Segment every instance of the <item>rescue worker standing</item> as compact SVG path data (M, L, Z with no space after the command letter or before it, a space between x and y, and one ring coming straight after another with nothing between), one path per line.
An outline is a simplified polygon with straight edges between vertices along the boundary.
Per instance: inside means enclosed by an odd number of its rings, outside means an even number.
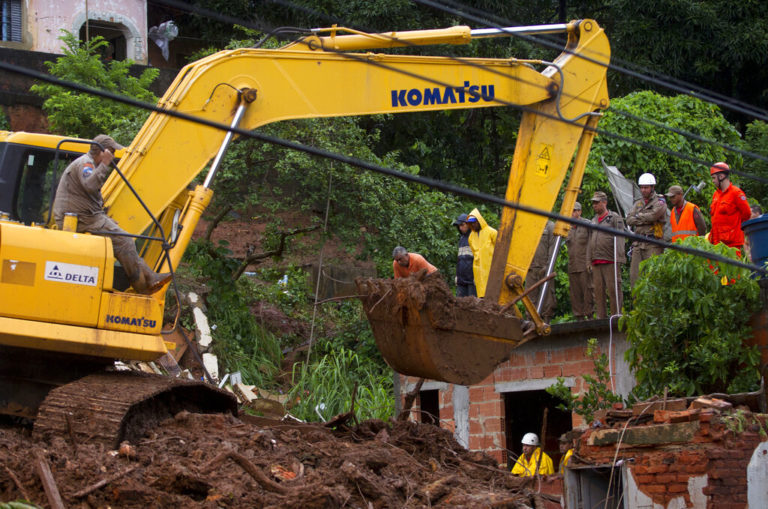
M555 241L553 232L554 230L554 222L547 221L526 277L525 286L529 287L546 277L549 263L554 253ZM550 323L555 314L556 305L556 298L554 284L554 278L547 285L546 293L539 313L542 319L546 323ZM542 287L540 286L531 292L529 296L534 305L538 304L540 298Z
M627 216L626 224L634 228L634 233L648 237L659 239L663 237L664 220L667 211L665 200L656 193L654 187L656 183L655 177L649 173L644 173L639 177L638 182L643 198L637 201ZM633 287L639 275L639 264L652 256L663 253L663 247L657 245L635 240L632 244L632 252L630 270L630 282Z
M422 269L426 269L428 274L437 271L437 268L428 262L422 255L415 253L409 253L403 246L397 246L393 251L393 266L394 278L403 278L408 277L412 274Z
M740 224L751 217L751 210L744 192L730 182L730 168L725 162L719 162L711 167L710 171L712 180L716 187L712 200L710 211L711 223L710 242L715 245L721 242L737 249L741 252L745 238Z
M110 237L115 256L123 267L133 289L140 294L151 294L156 292L172 278L170 273L156 274L137 253L134 239L126 235L116 222L107 215L103 209L103 200L101 189L111 170L110 166L114 157L114 152L124 148L108 136L103 134L95 137L89 152L75 159L64 171L59 182L53 206L54 217L57 225L61 230L65 214L77 214L77 232L87 232Z
M697 235L702 237L706 232L706 224L702 214L698 206L685 200L683 196L683 190L681 186L673 185L668 190L666 194L673 208L670 217L670 224L672 232L671 242L691 236Z
M484 297L485 293L498 231L489 226L476 207L468 216L467 221L471 230L468 241L473 254L473 269L475 286L478 297Z
M533 476L537 474L544 475L550 475L554 474L554 469L552 459L539 448L539 437L534 433L526 433L523 437L521 443L522 443L523 453L518 458L511 471L511 474L523 477ZM538 460L541 455L541 461Z
M625 243L624 238L594 230L590 234L587 255L592 273L597 319L603 319L608 317L606 310L606 297L609 296L611 316L619 314L622 304L622 294L621 269L618 264L626 262L624 250ZM607 194L601 191L596 191L591 200L595 214L591 223L619 230L625 230L622 218L616 213L607 209Z
M590 234L589 228L578 224L572 224L566 240L568 255L568 270L571 307L575 320L583 320L592 319L594 312L594 302L592 281L588 269L587 250ZM581 218L583 208L579 202L575 202L572 217L586 223L587 221Z
M456 270L456 296L461 297L472 296L476 298L477 294L474 282L473 263L473 255L468 240L470 229L467 223L467 214L461 213L453 223L458 229L460 235L458 247L458 256Z

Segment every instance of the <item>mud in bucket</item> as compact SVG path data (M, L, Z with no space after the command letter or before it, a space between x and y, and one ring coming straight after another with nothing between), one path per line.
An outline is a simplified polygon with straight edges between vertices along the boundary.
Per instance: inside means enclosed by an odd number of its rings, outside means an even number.
M764 267L768 259L768 214L764 214L760 216L742 223L742 228L749 239L752 262L756 265Z

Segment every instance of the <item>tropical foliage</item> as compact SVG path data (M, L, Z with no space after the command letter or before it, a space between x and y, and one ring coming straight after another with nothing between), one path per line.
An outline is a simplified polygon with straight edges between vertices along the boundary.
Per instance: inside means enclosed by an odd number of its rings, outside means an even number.
M43 108L48 118L51 127L56 133L75 137L92 138L101 133L109 133L117 140L127 145L133 138L148 116L148 111L93 95L82 93L47 83L39 83L31 87L32 91L44 98ZM65 31L60 38L64 44L62 48L63 55L54 62L46 62L50 74L56 78L81 84L97 89L126 96L154 104L158 98L148 89L159 73L159 69L147 68L138 77L130 76L129 69L134 64L131 60L103 62L98 51L109 43L101 37L96 37L87 42L81 42L71 33Z
M694 256L675 250L667 250L661 255L650 258L641 264L641 274L632 292L633 308L620 322L630 343L627 358L636 376L638 384L634 392L640 399L662 393L667 389L671 395L686 396L716 392L742 392L757 389L760 357L757 347L744 345L744 339L750 336L749 319L759 306L759 286L748 270ZM682 245L736 259L736 251L721 244L713 247L706 239L693 236L683 240Z

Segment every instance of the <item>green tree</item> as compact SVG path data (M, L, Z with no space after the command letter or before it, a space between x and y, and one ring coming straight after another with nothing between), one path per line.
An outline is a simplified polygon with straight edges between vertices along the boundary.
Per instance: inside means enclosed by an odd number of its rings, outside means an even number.
M622 114L621 111L723 143L739 146L741 142L739 133L723 116L717 106L685 95L669 97L650 91L643 91L612 99L610 108L605 114L599 125L600 130L681 154L695 160L709 161L728 161L735 169L741 165L741 157L732 155L720 146L701 142ZM583 187L585 200L596 190L611 191L602 168L601 157L610 165L615 165L628 178L635 180L643 173L650 172L655 175L657 181L656 192L665 192L669 185L678 184L684 188L703 180L708 184L700 194L689 194L686 198L698 204L707 203L714 190L709 175L709 167L675 155L610 136L598 135L590 154Z
M626 355L639 383L634 392L640 399L661 394L667 387L672 395L685 396L715 392L739 392L755 389L759 381L759 351L744 344L751 332L748 321L759 305L759 287L748 270L694 256L675 250L668 250L643 262L641 274L632 292L633 309L619 321L631 345ZM713 247L704 237L685 238L682 245L735 258L735 250L722 244Z
M747 125L745 136L745 141L747 150L768 157L768 123L760 120L756 120ZM762 206L764 210L768 209L768 184L752 179L742 179L740 185L743 189L749 198L758 201ZM768 179L768 162L757 159L750 158L745 161L744 171L750 174L755 175L764 179Z
M54 132L68 136L91 138L101 133L107 133L128 145L148 117L149 111L47 83L32 85L31 90L44 98L43 109ZM55 77L155 104L157 98L148 88L159 73L158 69L147 68L137 77L129 75L132 60L103 62L99 56L99 49L109 44L101 36L83 43L70 33L63 30L64 34L60 39L65 43L62 49L64 54L54 62L46 62L49 72Z

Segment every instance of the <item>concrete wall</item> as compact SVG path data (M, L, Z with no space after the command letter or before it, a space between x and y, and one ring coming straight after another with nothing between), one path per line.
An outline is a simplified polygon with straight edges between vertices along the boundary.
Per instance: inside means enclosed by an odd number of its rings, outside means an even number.
M61 53L61 42L59 38L63 29L77 35L87 18L95 24L101 24L118 28L126 39L126 47L127 57L139 63L147 63L147 9L146 0L27 0L22 2L22 17L24 21L22 29L22 43L0 42L0 46L10 48L51 53Z
M634 386L634 380L623 358L627 347L626 337L618 331L614 320L612 330L608 326L608 319L554 325L550 336L538 338L514 350L509 360L503 363L481 383L470 387L465 387L439 382L427 382L421 390L439 390L440 411L439 416L441 427L452 431L460 443L472 450L482 450L501 463L506 462L504 394L511 392L543 390L557 382L557 377L562 376L574 394L586 389L581 375L593 373L594 364L586 355L588 338L596 338L601 352L610 353L614 389L625 396ZM413 388L418 379L403 376L399 384L401 397ZM412 410L414 420L419 420L420 411L418 399ZM583 424L578 416L573 413L572 426Z

